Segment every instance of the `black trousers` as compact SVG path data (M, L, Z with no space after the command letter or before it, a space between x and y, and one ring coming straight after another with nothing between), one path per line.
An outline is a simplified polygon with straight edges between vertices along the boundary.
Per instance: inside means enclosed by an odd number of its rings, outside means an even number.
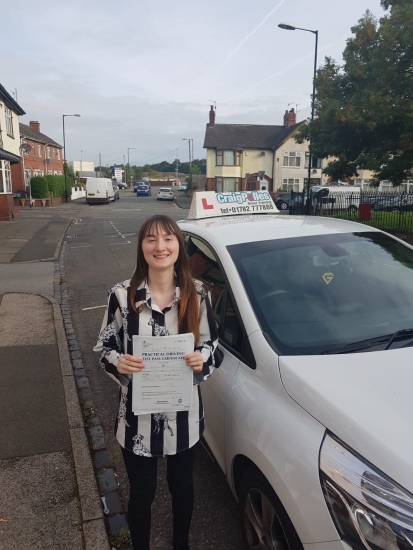
M150 550L151 506L155 495L157 479L157 457L150 457L138 456L129 451L122 448L123 456L130 484L130 497L128 507L128 516L133 550ZM193 479L196 445L175 455L167 455L167 479L169 490L172 496L173 526L173 550L189 550L188 541L189 531L192 517L194 497Z

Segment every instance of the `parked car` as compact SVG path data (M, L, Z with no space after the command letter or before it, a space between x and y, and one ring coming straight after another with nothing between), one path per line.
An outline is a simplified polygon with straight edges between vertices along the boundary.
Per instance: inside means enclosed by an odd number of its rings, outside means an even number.
M183 192L187 191L188 188L188 184L180 184L178 187L178 191L185 191Z
M166 187L164 188L160 188L158 191L157 196L157 200L174 200L174 194L171 187Z
M287 210L291 204L297 205L303 203L303 193L294 193L294 198L292 198L291 193L283 193L278 195L274 200L275 206L280 210Z
M413 196L405 194L401 195L397 194L393 196L385 196L377 198L372 204L371 208L375 211L408 211L413 209Z
M136 191L136 195L139 196L151 196L151 190L149 186L145 184L139 184L137 187Z
M117 182L118 188L121 189L126 189L127 187L126 183L122 182Z
M222 469L239 504L246 549L331 550L407 550L413 543L413 439L409 436L413 411L411 392L413 349L413 251L412 247L372 227L348 221L328 218L238 214L235 218L221 217L180 221L192 271L210 295L213 314L218 323L219 345L224 361L202 387L206 422L203 440Z
M86 193L86 201L88 204L105 203L109 204L110 201L115 201L119 199L119 191L115 181L108 178L85 177Z

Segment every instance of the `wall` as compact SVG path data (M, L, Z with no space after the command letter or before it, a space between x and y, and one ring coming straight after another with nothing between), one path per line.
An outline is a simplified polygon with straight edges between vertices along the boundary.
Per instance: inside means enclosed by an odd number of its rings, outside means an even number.
M12 116L14 139L7 135L6 128L5 105L0 99L0 127L2 131L1 135L3 143L2 148L8 152L12 153L20 157L19 145L20 147L19 119L17 114L13 112L13 118Z
M51 170L53 174L60 172L61 173L56 175L63 175L63 150L49 145L50 151L50 158L51 162L48 164L44 163L47 156L47 146L27 139L25 142L31 146L31 150L26 154L22 154L21 160L19 164L13 165L11 170L12 174L12 183L13 193L20 189L25 189L25 185L23 182L23 163L22 158L24 157L24 169L30 169L30 176L33 177L36 170L39 171L43 170L44 175L48 175L48 171ZM39 156L38 147L40 144L41 156Z
M94 172L95 170L95 166L93 161L89 161L83 160L81 161L70 161L69 160L68 165L75 173L80 171L85 172Z
M282 187L283 179L299 179L299 190L302 191L304 187L304 179L307 179L308 175L308 168L305 168L305 153L308 152L308 141L301 144L297 144L293 136L290 136L286 141L275 153L274 172L274 189L275 191ZM301 162L300 167L287 167L283 166L284 158L284 151L293 152L301 152ZM311 179L320 179L322 184L326 184L329 177L322 174L322 169L311 169Z
M19 209L14 205L13 198L13 194L0 194L0 221L8 221L17 220L19 217Z

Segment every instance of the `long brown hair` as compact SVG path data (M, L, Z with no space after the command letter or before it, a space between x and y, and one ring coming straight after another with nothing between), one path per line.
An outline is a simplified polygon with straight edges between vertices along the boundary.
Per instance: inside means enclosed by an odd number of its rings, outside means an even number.
M199 311L197 294L191 274L185 248L184 239L181 231L177 224L169 217L162 215L154 215L146 220L139 231L138 239L136 267L130 282L130 305L136 313L135 298L136 291L141 284L148 277L148 265L144 257L142 246L143 239L148 235L152 233L152 228L159 232L161 229L167 234L174 234L178 240L179 246L179 255L174 267L177 279L177 284L180 289L180 296L178 304L178 325L180 334L188 332L194 334L195 343L199 342Z

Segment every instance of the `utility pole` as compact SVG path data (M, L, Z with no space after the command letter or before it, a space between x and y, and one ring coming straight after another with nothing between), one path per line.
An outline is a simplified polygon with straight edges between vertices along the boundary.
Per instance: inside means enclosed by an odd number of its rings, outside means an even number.
M177 152L177 148L176 150L176 179L178 182L178 163Z
M101 177L101 153L99 153L99 177Z
M81 153L80 166L80 171L82 174L83 169L82 171L82 155L83 151L81 149Z
M125 155L123 155L123 164L124 170L123 168L124 181L125 185L127 185L126 178L126 172L125 159Z

